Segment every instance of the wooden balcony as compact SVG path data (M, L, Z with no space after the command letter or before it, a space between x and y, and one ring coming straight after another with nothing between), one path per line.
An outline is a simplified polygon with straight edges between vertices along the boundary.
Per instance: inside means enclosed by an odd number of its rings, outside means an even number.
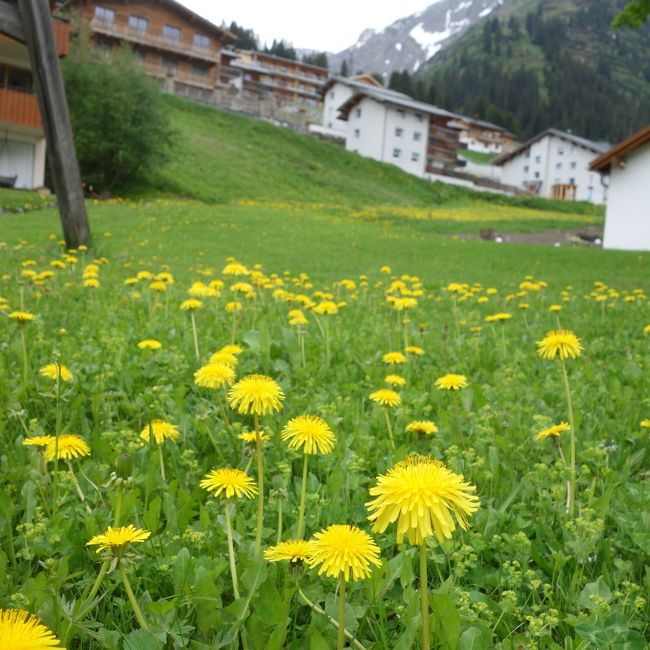
M220 50L200 47L190 43L168 39L158 34L153 34L146 31L131 28L127 25L112 23L103 20L93 19L90 24L93 32L159 50L172 52L193 58L214 63L218 61L220 54Z
M41 128L42 126L37 98L35 94L18 91L5 88L0 88L0 122L1 122L36 128Z

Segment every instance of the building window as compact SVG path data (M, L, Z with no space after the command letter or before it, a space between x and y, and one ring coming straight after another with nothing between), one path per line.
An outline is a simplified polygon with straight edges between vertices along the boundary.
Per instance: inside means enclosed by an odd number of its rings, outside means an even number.
M417 162L419 159L419 153L415 152L413 152L411 158L411 159L413 162Z
M540 172L535 172L534 175L535 179L539 179L540 177Z
M33 92L33 80L31 72L28 70L10 67L8 65L6 79L8 88L14 90L29 93ZM4 66L0 66L0 86L4 85Z
M359 138L360 136L360 129L355 129L354 132L354 136L355 138Z
M209 66L204 65L196 63L192 64L192 71L193 75L207 78L209 71Z
M397 109L396 112L398 117L403 118L405 118L405 111L400 109Z
M559 148L558 151L558 155L562 156L563 154L564 156L564 148Z
M417 122L422 122L423 119L422 114L418 113L415 113L415 118Z
M528 173L529 171L529 166L527 165L525 165L524 168L523 167L525 173Z
M575 170L577 165L575 161L570 163L570 168Z
M361 116L361 108L357 108L355 111L355 116L358 118L362 117Z
M541 163L541 155L540 157L539 155L535 157L535 162L537 163Z
M413 140L416 141L420 141L421 139L421 133L419 132L414 132L413 135Z
M525 153L525 157L528 158L530 158L530 149L527 149Z
M556 166L556 170L562 170L563 166L563 164L561 163L557 163Z
M178 62L176 58L168 55L163 55L162 60L162 64L165 69L169 72L175 72L177 68Z
M284 66L280 68L280 72L282 73L286 73L288 72L287 67Z
M332 90L329 95L331 100L335 98L335 92L336 91Z
M99 6L95 6L94 18L97 20L102 21L106 23L111 23L111 24L115 22L115 14L114 10L106 8Z
M134 56L141 62L143 63L145 60L145 56L144 52L140 50L134 49L133 52Z
M180 42L181 28L169 25L163 25L163 38L168 41L176 43Z
M403 131L403 129L399 127L398 126L395 130L395 136L398 137L402 137Z
M400 158L401 154L401 149L397 148L394 148L392 153L392 157L397 159Z
M575 185L575 178L571 178L570 177L569 182L571 185Z
M148 27L148 21L146 18L137 16L129 16L128 24L130 29L135 31L146 32Z
M193 42L194 46L199 48L206 49L210 49L211 44L210 37L206 35L198 33L194 33Z

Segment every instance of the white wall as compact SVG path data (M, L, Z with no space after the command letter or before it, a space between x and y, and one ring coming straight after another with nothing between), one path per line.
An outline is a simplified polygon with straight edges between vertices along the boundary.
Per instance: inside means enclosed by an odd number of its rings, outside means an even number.
M327 92L324 98L323 111L323 119L322 124L325 129L335 132L334 135L338 135L345 137L347 130L347 122L338 119L338 109L343 104L351 97L354 91L350 86L337 82Z
M483 153L487 153L500 154L503 148L501 143L479 140L471 136L467 130L462 130L459 136L459 143L466 145L467 150Z
M368 157L395 165L408 173L423 177L425 173L429 123L429 118L427 114L386 105L366 97L350 112L346 137L346 148Z
M547 135L530 146L527 151L520 154L503 165L502 182L519 187L526 187L527 183L541 181L542 185L539 195L548 198L552 197L552 186L556 184L567 184L572 183L577 186L576 200L602 204L607 201L607 192L598 173L589 170L589 164L597 154L580 146L551 135Z
M0 175L11 177L17 175L15 187L23 189L32 189L42 187L44 183L45 159L45 138L33 137L8 130L6 125L0 125Z
M624 168L611 166L610 185L604 232L603 248L650 251L650 143L647 143L626 157Z

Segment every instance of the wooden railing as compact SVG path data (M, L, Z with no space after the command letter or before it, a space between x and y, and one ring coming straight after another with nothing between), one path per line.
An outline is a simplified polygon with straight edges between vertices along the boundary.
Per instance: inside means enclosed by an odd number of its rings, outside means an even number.
M37 128L42 126L37 98L35 94L18 91L5 88L0 88L0 122L4 122L8 123Z

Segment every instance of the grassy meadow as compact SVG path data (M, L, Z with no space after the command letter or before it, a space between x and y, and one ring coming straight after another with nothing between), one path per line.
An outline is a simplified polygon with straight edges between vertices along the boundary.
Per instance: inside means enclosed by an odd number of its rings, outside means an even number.
M152 650L189 648L406 650L410 648L535 650L644 649L649 641L650 531L648 472L650 417L650 255L565 246L508 245L456 237L482 229L521 230L599 226L603 211L586 206L485 196L423 182L316 140L171 98L168 105L179 133L179 153L153 184L123 199L87 202L94 239L90 250L67 251L61 242L57 213L30 194L0 191L0 205L9 213L0 216L0 569L0 609L30 611L69 649ZM424 510L442 527L419 543L399 539L397 522L376 526L368 504L389 471L416 472L429 476L422 484L404 482L392 496L403 504L420 503L414 530L424 531ZM309 455L286 434L303 415L318 416L334 442ZM569 346L575 358L545 360L537 350L549 331L568 328L580 339ZM271 378L275 400L258 388L267 412L250 413L238 403L253 374ZM323 533L336 524L358 527L366 546L324 547ZM310 541L292 562L267 551L298 536ZM248 474L228 473L238 496L216 492L216 470L227 467ZM464 376L456 391L443 389L448 374ZM350 564L366 568L344 580L338 570ZM134 526L109 539L108 528ZM282 139L281 162L269 152Z

